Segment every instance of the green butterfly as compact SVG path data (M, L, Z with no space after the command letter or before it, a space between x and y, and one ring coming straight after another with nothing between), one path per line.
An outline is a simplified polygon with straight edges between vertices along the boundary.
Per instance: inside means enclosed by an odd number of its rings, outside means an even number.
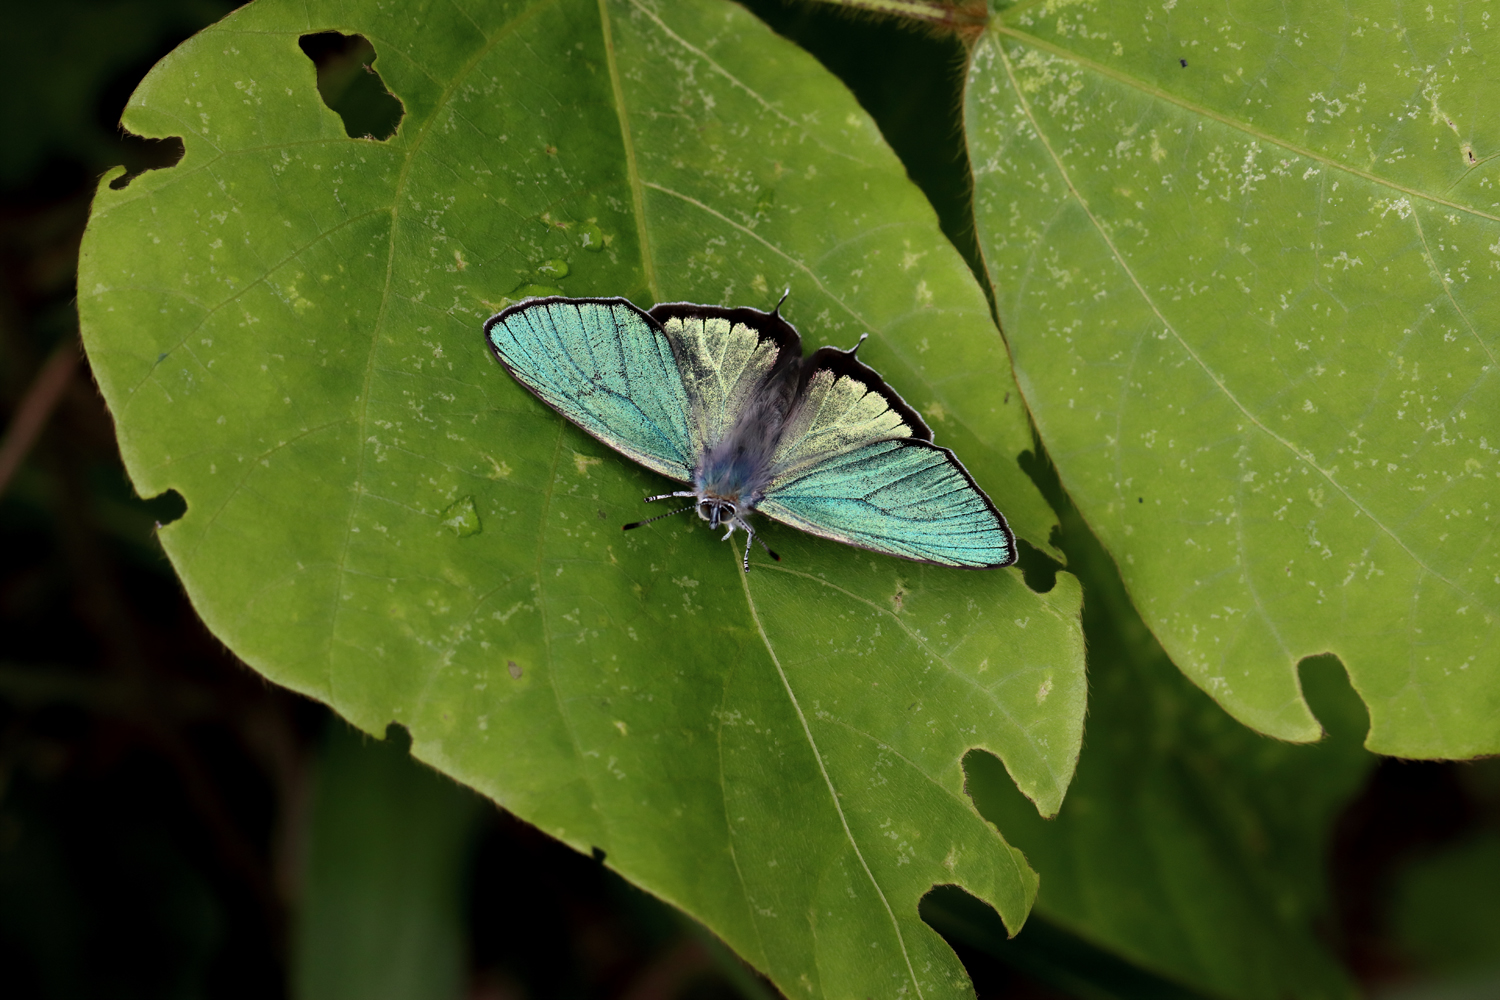
M779 312L667 302L644 312L625 300L551 297L522 301L491 318L484 326L487 342L510 374L547 404L592 436L655 472L692 487L646 499L692 498L693 502L660 518L693 510L713 528L727 527L726 540L739 528L764 547L747 518L752 510L819 536L908 559L961 568L999 568L1016 562L1015 539L1004 518L952 453L932 443L932 432L913 409L851 351L823 347L804 360L799 336ZM746 543L743 568L748 572L750 545ZM660 517L623 526L633 529Z

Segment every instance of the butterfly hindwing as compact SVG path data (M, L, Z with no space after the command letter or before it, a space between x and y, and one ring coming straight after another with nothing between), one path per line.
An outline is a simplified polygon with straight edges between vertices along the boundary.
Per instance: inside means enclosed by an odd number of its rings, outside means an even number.
M650 310L649 316L659 322L676 355L691 407L690 430L698 456L735 433L755 433L753 425L763 407L779 405L764 391L773 378L801 359L800 336L777 314L746 308L730 309L686 303L662 303ZM785 379L785 396L795 391L795 381Z
M670 343L655 321L624 299L567 299L557 297L528 300L505 310L485 323L486 337L496 355L513 376L552 408L596 438L652 470L679 481L691 480L696 450L689 424L690 399Z
M809 465L799 474L779 478L757 508L764 514L813 534L894 556L955 567L988 568L1011 565L1017 559L1014 538L1003 518L952 453L914 435L870 442Z
M782 428L773 461L771 488L826 459L876 441L903 438L931 441L932 433L920 416L893 391L875 371L857 360L853 352L823 347L803 363L797 398Z

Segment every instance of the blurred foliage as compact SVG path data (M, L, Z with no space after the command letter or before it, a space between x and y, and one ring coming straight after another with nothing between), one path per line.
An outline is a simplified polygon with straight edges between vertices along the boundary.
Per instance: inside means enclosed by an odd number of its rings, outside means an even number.
M307 1000L407 1000L457 998L465 992L466 947L462 907L482 798L414 762L408 755L410 738L394 725L383 742L375 743L343 724L328 725L325 740L312 780L314 792L309 821L307 869L294 937L294 994Z
M124 135L118 124L120 110L136 82L154 62L191 33L219 19L237 4L220 0L63 0L56 2L7 5L0 42L0 135L0 187L11 189L35 179L40 172L85 170L94 173L121 162L133 170L154 160L149 142Z
M1500 832L1485 830L1414 861L1399 879L1393 908L1397 938L1416 961L1442 972L1461 975L1500 967L1497 944L1500 940L1500 896L1483 888L1500 886Z

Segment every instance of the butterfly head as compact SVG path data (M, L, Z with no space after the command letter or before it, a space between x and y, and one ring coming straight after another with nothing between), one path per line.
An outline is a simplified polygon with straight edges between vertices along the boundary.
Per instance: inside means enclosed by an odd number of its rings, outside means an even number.
M740 497L729 498L701 490L681 491L644 498L647 502L673 498L692 498L695 503L655 517L624 525L624 530L631 530L660 519L693 510L715 530L722 526L727 528L724 540L728 539L736 529L744 530L748 536L743 561L745 572L749 569L749 547L748 540L752 539L762 546L773 559L779 561L780 557L759 537L740 511L743 505L745 515L753 508L753 504L743 504Z
M732 534L735 527L745 527L739 519L739 506L735 500L715 495L698 495L696 509L699 517L708 522L713 530L721 526L727 526Z

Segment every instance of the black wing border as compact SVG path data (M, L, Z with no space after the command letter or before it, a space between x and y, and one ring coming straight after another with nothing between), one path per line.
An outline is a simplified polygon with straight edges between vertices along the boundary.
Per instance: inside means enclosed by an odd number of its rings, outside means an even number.
M848 376L865 385L869 391L879 394L911 430L910 439L933 443L933 432L917 410L913 407L872 368L858 359L857 352L860 344L846 350L830 346L819 348L803 364L802 381L798 389L798 399L802 397L808 382L821 370L831 371L836 376Z
M767 383L789 365L801 363L803 347L800 335L794 326L775 310L769 313L752 307L722 307L686 302L664 302L655 305L645 313L662 326L671 318L712 319L724 319L734 324L742 324L755 330L761 341L773 341L778 347L777 361L766 379Z
M804 359L800 332L777 309L767 312L751 307L720 307L687 302L669 302L656 304L646 313L664 325L667 320L678 317L699 319L720 318L752 327L762 339L774 341L780 349L776 368L777 372L796 361L799 379L794 398L801 398L808 384L819 370L829 370L836 376L850 376L881 396L910 429L912 438L931 442L934 434L917 410L908 403L872 368L856 358L859 345L847 350L829 346L820 348Z

